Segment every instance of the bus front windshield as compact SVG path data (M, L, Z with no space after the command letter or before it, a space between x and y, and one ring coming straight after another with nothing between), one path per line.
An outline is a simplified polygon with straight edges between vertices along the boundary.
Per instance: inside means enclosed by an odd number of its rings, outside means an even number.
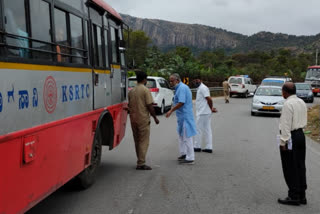
M320 69L309 69L306 76L306 79L316 79L320 80Z

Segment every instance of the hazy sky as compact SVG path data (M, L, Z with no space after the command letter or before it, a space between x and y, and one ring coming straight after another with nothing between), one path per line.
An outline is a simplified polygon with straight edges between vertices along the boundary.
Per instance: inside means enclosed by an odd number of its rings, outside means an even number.
M261 31L269 31L275 33L283 33L297 35L314 35L320 33L320 0L104 0L119 12L130 15L142 18L146 18L161 19L170 21L194 24L201 24L224 29L230 31L247 35L251 35Z

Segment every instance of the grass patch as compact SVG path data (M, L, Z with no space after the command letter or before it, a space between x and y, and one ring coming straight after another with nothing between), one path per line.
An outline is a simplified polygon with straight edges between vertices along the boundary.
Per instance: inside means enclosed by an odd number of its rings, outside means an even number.
M316 141L316 142L320 143L320 105L317 105L308 109L308 123L306 128L305 131L309 137Z

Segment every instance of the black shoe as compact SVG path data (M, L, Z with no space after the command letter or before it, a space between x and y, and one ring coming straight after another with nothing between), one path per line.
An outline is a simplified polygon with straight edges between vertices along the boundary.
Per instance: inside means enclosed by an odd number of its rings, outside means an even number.
M183 160L178 163L182 164L193 165L194 163L194 161L192 160Z
M300 204L305 205L307 205L307 199L305 197L304 199L300 199Z
M186 155L180 155L182 156L178 157L178 161L182 161L186 159Z
M203 149L202 152L211 153L212 153L212 150L210 149Z
M289 198L291 197L288 197L284 199L278 199L278 203L282 204L287 205L299 206L300 204L300 200Z
M149 166L145 165L140 165L142 166L138 166L137 165L136 170L151 170L153 169Z
M201 152L201 148L194 148L194 152Z

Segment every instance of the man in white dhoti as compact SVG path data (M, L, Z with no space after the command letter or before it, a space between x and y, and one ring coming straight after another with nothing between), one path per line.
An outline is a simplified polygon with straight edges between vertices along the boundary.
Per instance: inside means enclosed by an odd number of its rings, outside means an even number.
M211 121L212 113L218 112L217 111L217 109L213 107L213 104L209 89L206 85L204 85L200 79L195 79L194 83L197 88L196 103L196 119L197 133L198 133L195 137L194 146L194 150L195 152L199 152L204 151L202 152L212 153L212 136ZM202 147L202 139L204 139L205 146L204 148L206 149L201 149Z

